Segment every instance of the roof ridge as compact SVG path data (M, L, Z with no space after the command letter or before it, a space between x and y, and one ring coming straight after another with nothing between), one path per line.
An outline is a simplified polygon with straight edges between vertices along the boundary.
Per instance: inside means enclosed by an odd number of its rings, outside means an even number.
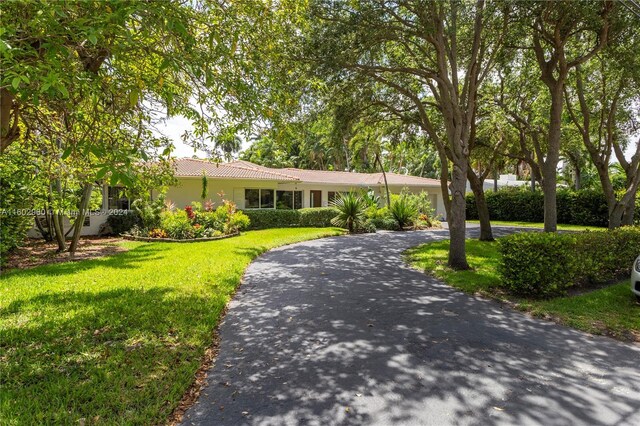
M225 163L231 167L243 169L247 169L257 171L266 171L289 178L291 178L299 181L300 179L298 177L290 175L280 172L281 169L272 168L264 166L261 166L245 160L235 160L234 162L230 163ZM240 166L232 164L233 163L237 163L240 162L243 164L249 164L249 166ZM257 166L259 167L252 167Z

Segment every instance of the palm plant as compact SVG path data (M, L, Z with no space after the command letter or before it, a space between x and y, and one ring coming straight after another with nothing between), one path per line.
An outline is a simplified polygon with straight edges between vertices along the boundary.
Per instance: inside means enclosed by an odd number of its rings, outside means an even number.
M332 204L338 211L338 215L331 220L331 223L336 226L347 228L350 233L354 233L356 229L361 228L365 221L365 212L367 205L360 195L352 192L344 194L340 194Z
M392 202L390 209L391 214L398 224L401 230L406 226L413 224L418 217L419 211L414 201L408 196L402 195Z

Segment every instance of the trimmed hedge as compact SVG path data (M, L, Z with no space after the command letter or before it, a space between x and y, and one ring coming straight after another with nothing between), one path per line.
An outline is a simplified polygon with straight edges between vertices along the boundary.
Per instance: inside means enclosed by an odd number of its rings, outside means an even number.
M332 227L331 221L338 213L335 208L305 208L297 210L282 209L270 210L245 210L244 213L250 218L251 222L249 229L263 229L281 227Z
M281 227L297 227L300 223L300 210L291 210L279 209L277 210L244 210L244 213L249 217L251 221L249 229L263 229Z
M513 294L531 297L551 297L565 294L567 289L574 286L587 286L609 282L617 278L629 275L640 246L640 226L619 228L612 231L601 231L566 234L548 233L518 233L499 239L498 245L501 258L498 270L502 277L502 285Z
M534 192L517 188L505 188L495 192L489 191L485 193L491 219L506 221L544 222L544 205L543 194L540 190ZM575 191L571 190L559 190L557 194L558 218L558 223L591 226L599 226L604 227L608 226L608 208L604 194L600 191L588 190ZM473 194L467 194L466 199L468 219L478 219L478 215ZM639 200L636 207L636 220L640 219L640 209Z
M304 208L299 210L300 214L300 227L332 227L331 220L338 215L339 212L334 207L324 207L322 208Z

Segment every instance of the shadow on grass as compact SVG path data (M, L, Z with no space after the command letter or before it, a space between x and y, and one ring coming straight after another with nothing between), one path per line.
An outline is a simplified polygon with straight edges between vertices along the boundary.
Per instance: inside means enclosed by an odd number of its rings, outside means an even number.
M17 276L24 277L31 277L35 279L39 277L47 277L57 275L67 275L74 274L99 267L104 267L118 269L132 269L138 267L140 263L160 258L163 251L169 250L166 246L150 243L152 244L144 244L127 251L95 259L72 261L61 263L50 264L27 269L14 269L2 273L0 279L3 279Z
M172 410L182 394L189 386L204 349L210 343L211 333L227 300L226 296L237 283L237 278L220 280L216 285L227 290L205 294L187 294L181 289L167 288L136 289L128 288L95 292L73 291L38 295L27 300L12 303L2 312L6 325L0 331L0 350L3 354L1 370L3 400L18 402L10 405L3 403L2 416L19 424L40 423L74 423L83 418L91 420L100 417L128 424L161 423ZM56 401L49 400L53 394Z

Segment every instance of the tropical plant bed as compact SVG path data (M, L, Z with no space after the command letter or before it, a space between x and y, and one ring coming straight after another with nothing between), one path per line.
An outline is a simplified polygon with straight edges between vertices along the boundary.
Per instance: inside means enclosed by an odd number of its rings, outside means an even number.
M594 334L607 335L623 341L631 341L640 342L640 308L629 288L629 280L594 289L583 290L579 293L570 291L569 295L542 300L538 300L510 295L501 286L501 278L498 272L500 257L497 242L483 242L476 240L467 240L467 255L471 270L455 271L447 266L448 247L449 241L443 240L422 245L408 250L406 254L408 262L417 269L435 276L455 288L470 294L476 294L499 301L513 308L527 312L534 316L546 319Z
M229 234L225 234L217 236L197 238L182 239L168 238L158 238L137 236L124 234L121 238L132 241L149 242L173 242L180 243L201 242L219 240L237 236L241 235L239 231Z

